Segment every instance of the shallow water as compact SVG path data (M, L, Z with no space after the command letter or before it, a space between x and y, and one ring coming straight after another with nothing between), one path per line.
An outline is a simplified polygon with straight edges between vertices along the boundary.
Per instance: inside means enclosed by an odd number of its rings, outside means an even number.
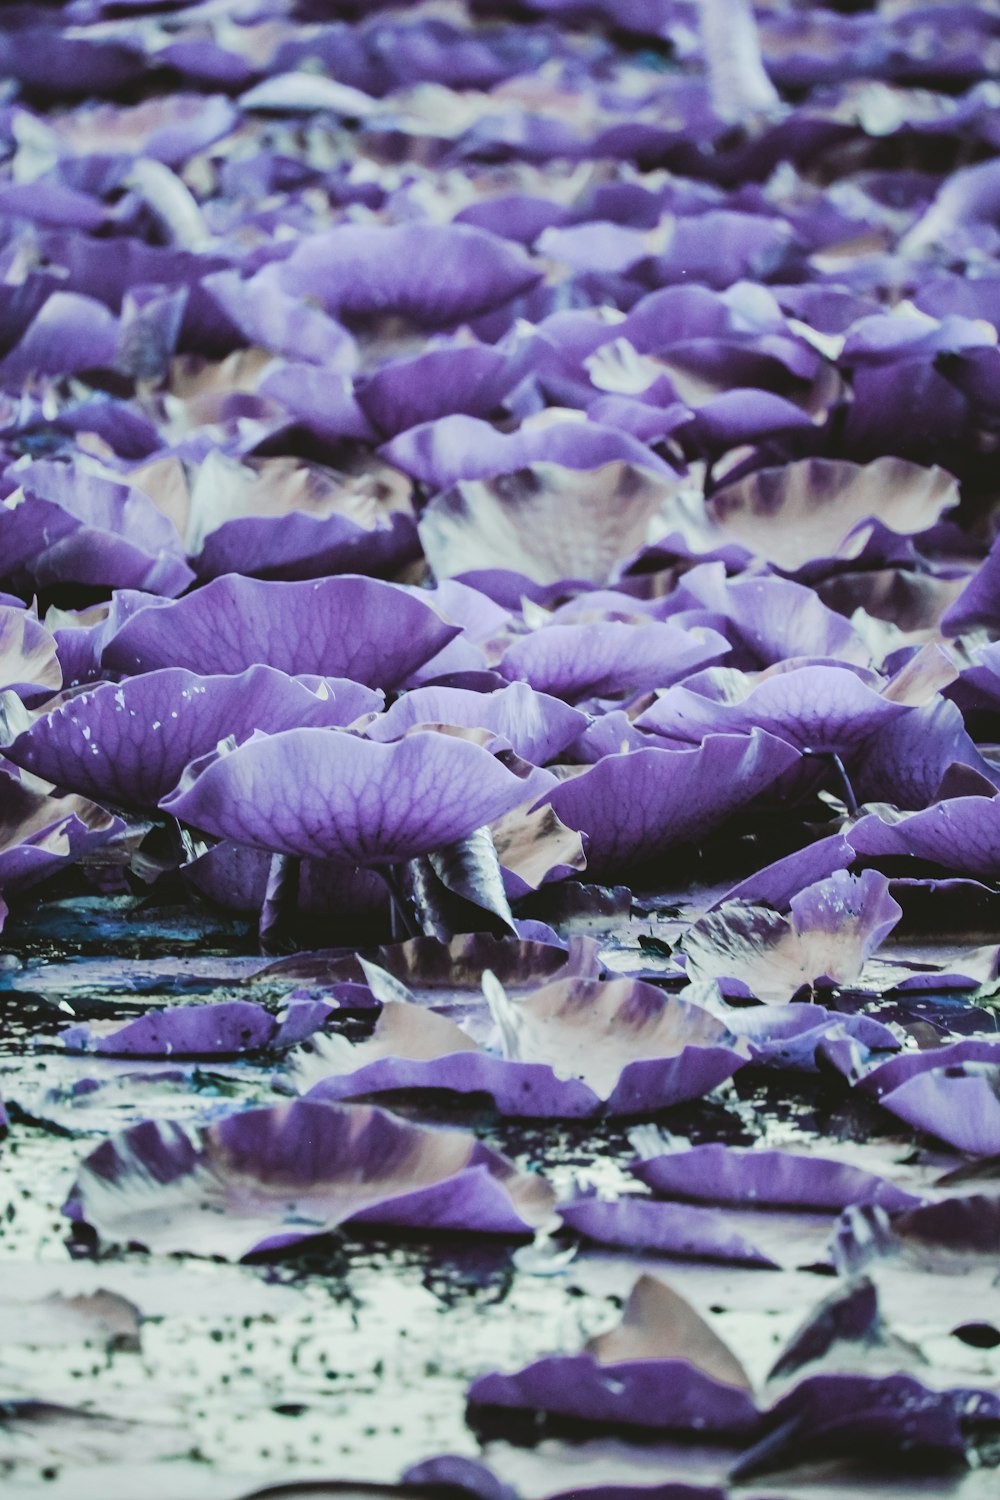
M157 1500L232 1500L268 1482L325 1478L394 1481L409 1464L443 1452L481 1456L529 1497L601 1480L722 1482L735 1450L543 1429L530 1423L469 1426L463 1395L472 1378L491 1369L513 1369L548 1352L575 1352L588 1337L613 1325L640 1269L663 1276L709 1318L758 1381L802 1318L832 1287L825 1249L833 1216L738 1212L733 1225L772 1248L782 1268L772 1271L578 1247L570 1239L528 1248L489 1238L332 1234L278 1257L243 1265L117 1249L96 1257L60 1213L78 1163L104 1132L143 1117L194 1119L272 1097L272 1062L151 1063L64 1057L35 1045L75 1016L127 1017L168 1001L225 998L259 964L239 926L117 897L44 904L9 932L0 1039L0 1085L13 1121L2 1155L10 1200L0 1223L0 1318L8 1325L0 1356L0 1463L5 1497L45 1495ZM688 1141L814 1145L912 1182L927 1181L953 1158L817 1077L746 1070L710 1098L666 1112L658 1124ZM1000 1385L1000 1350L971 1347L950 1332L998 1307L995 1268L892 1264L873 1272L891 1331L920 1350L926 1383ZM543 1170L562 1195L577 1184L614 1192L635 1186L624 1166L634 1155L627 1123L511 1124L490 1113L455 1112L436 1099L407 1100L415 1118L467 1125L522 1166ZM45 1336L45 1298L78 1296L101 1289L134 1305L141 1319L138 1340L125 1340L83 1320L60 1348ZM995 1474L970 1473L923 1483L910 1476L865 1477L866 1496L945 1495L977 1500L994 1492ZM739 1488L739 1494L818 1500L858 1494L859 1476L818 1473ZM73 1084L96 1073L103 1087L79 1094Z

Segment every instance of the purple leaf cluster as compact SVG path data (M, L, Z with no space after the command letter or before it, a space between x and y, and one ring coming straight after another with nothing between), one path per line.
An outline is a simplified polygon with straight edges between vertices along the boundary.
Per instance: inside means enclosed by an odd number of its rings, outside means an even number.
M995 1391L947 1383L895 1359L873 1288L847 1273L944 1253L978 1256L997 1231L994 1199L953 1179L1000 1159L997 896L1000 885L1000 187L996 5L709 0L469 0L457 3L77 1L13 6L0 35L0 913L18 957L37 958L29 928L49 899L148 898L229 920L274 962L210 998L172 993L111 1020L84 1006L33 1041L80 1100L124 1078L192 1081L165 1061L229 1063L256 1091L209 1114L155 1112L87 1144L66 1207L80 1245L238 1260L336 1234L489 1235L571 1250L765 1274L811 1267L841 1278L760 1381L679 1291L640 1276L618 1328L508 1374L482 1369L469 1404L730 1444L733 1481L850 1449L947 1468L1000 1416ZM892 1168L814 1149L791 1108L776 1141L747 1145L747 1099L789 1089L893 1143ZM484 1144L491 1131L638 1140L617 1191L541 1171L530 1151ZM412 1481L497 1496L500 1482L455 1458Z

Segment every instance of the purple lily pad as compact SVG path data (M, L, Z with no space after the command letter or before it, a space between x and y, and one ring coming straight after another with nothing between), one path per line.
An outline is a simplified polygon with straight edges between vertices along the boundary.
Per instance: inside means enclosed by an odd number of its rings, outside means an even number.
M1000 1040L974 1037L939 1046L932 1046L919 1050L909 1050L855 1074L853 1069L839 1068L837 1060L838 1053L830 1048L829 1059L832 1065L842 1071L864 1092L879 1100L915 1076L927 1071L949 1068L967 1063L1000 1064Z
M521 1063L545 1062L562 1076L581 1079L604 1102L608 1113L626 1115L659 1110L708 1092L741 1068L745 1058L724 1024L703 1008L635 980L558 979L523 997L511 999L496 981L484 981L484 988L501 1035L504 1056Z
M532 286L541 274L524 254L507 242L469 226L444 226L423 223L386 226L347 225L304 239L281 266L280 285L295 296L316 298L328 313L351 320L397 312L422 327L446 328L503 303Z
M572 743L586 726L586 716L556 698L535 690L525 682L516 682L493 693L478 693L459 688L441 687L417 688L400 697L386 713L373 720L365 731L368 738L382 743L399 738L416 726L442 724L489 729L508 742L518 756L536 765L542 765L556 757Z
M784 571L795 572L815 561L835 557L854 558L862 552L875 519L898 535L912 535L932 527L959 499L955 480L941 469L926 469L901 459L885 457L864 465L824 459L805 459L780 469L764 469L715 493L707 503L707 512L728 538L745 546L752 555L765 559Z
M417 528L410 504L409 484L387 467L377 464L355 476L283 459L267 459L252 466L226 462L213 451L200 467L192 490L185 534L194 569L205 579L232 573L286 580L320 577L347 568L388 575L417 555Z
M695 841L722 825L731 814L754 800L798 761L798 750L773 736L755 729L749 736L711 735L696 749L682 751L649 749L605 757L584 773L560 784L544 798L564 823L587 834L588 873L592 878L619 877L624 871L662 856L673 846Z
M546 461L490 479L463 481L432 499L418 523L424 551L437 578L446 578L487 568L505 568L543 585L569 579L603 584L646 542L648 528L676 487L676 482L650 470L619 461L588 471Z
M725 391L698 407L691 421L685 424L681 436L684 443L713 457L741 444L759 442L765 439L811 429L813 424L806 411L784 398L767 391L751 388Z
M387 362L355 385L356 400L375 430L387 438L455 413L484 418L496 410L520 377L521 363L516 354L490 345L456 343L428 349L415 357Z
M820 1071L817 1055L822 1044L826 1045L832 1037L846 1037L859 1051L869 1056L874 1051L898 1052L901 1044L898 1036L887 1026L865 1014L845 1015L813 1003L789 1002L743 1008L730 1012L726 1019L731 1031L749 1041L753 1063L775 1069L812 1072Z
M632 1163L630 1170L656 1192L668 1198L743 1206L823 1210L840 1210L854 1203L874 1203L893 1213L913 1206L918 1200L887 1180L861 1168L829 1158L779 1150L765 1150L709 1144L686 1150L672 1151Z
M570 1490L561 1491L547 1497L547 1500L726 1500L724 1491L715 1487L668 1482L664 1484L651 1486L643 1484L633 1486L620 1483L601 1484L583 1487L575 1486Z
M101 807L80 796L47 795L31 790L5 771L0 770L0 890L8 893L29 885L96 848L108 843L125 829L123 822Z
M755 1427L756 1409L748 1393L713 1380L682 1359L625 1360L603 1365L587 1354L543 1358L513 1375L488 1374L477 1379L468 1390L468 1401L472 1408L513 1408L572 1418L590 1424L661 1431L722 1432L728 1434L748 1434Z
M948 777L966 767L982 780L983 789L1000 784L1000 773L980 754L966 728L957 704L938 697L927 704L914 707L876 732L865 747L863 757L853 775L854 792L860 802L890 801L901 807L914 809L927 806L949 789Z
M11 690L30 702L50 697L61 688L63 676L57 653L57 645L53 636L26 610L0 605L0 691Z
M293 423L300 424L327 444L344 438L374 442L377 436L355 397L351 380L346 376L331 377L322 367L290 361L268 365L257 386L258 395L284 409Z
M517 900L542 886L580 876L586 869L587 862L581 833L565 827L550 807L543 806L532 811L520 806L493 823L490 831L503 877L504 887L510 900Z
M350 373L357 364L357 347L348 331L307 303L282 291L279 284L280 272L272 265L243 281L234 270L216 272L201 279L202 288L240 332L249 345L267 349L276 354L321 365L327 372Z
M292 1061L291 1076L296 1086L325 1099L368 1097L408 1089L436 1090L460 1096L487 1094L503 1115L542 1118L586 1117L605 1110L610 1114L628 1114L663 1108L708 1091L742 1064L742 1056L727 1043L726 1028L698 1009L630 981L558 980L520 999L509 999L494 978L483 982L504 1038L504 1057L492 1055L453 1021L415 1005L386 999L372 1038L353 1045L340 1038L323 1038ZM599 1060L587 1056L587 1039L614 1027L618 1045Z
M560 1207L558 1211L564 1224L587 1239L600 1244L622 1247L634 1252L649 1251L685 1259L730 1262L775 1269L776 1262L731 1227L723 1215L705 1209L628 1195L609 1202L587 1195Z
M24 331L14 347L0 363L0 379L6 387L15 388L27 380L40 375L67 375L99 368L110 369L116 365L118 346L118 321L103 303L72 291L55 291L50 295Z
M871 813L863 817L850 829L850 841L858 854L870 858L909 856L970 875L993 878L1000 872L1000 796L988 797L974 795L944 799L925 809L909 814Z
M503 1157L464 1132L439 1130L409 1124L375 1108L301 1101L234 1114L193 1132L175 1123L144 1122L99 1145L84 1161L65 1212L93 1227L104 1241L139 1243L159 1253L199 1253L235 1259L292 1245L348 1222L506 1235L525 1235L549 1217L554 1195L541 1176L520 1173Z
M186 765L231 735L240 743L258 730L272 733L294 727L343 725L380 706L381 696L352 681L328 680L309 682L288 677L270 667L256 666L235 677L201 677L181 668L164 668L115 684L107 683L72 697L33 724L6 751L11 760L61 786L123 806L154 807L176 786Z
M942 1249L961 1257L980 1255L995 1258L1000 1249L1000 1200L995 1193L989 1191L990 1183L986 1182L987 1191L982 1193L969 1192L961 1196L952 1196L912 1208L893 1220L892 1235L905 1247ZM941 1180L948 1185L965 1180L973 1188L977 1180L972 1175L975 1169L961 1168ZM996 1175L996 1158L981 1164L989 1175Z
M848 755L858 751L879 729L911 711L905 705L891 700L871 688L848 668L818 663L775 670L756 680L724 667L704 680L704 691L682 684L667 690L636 722L638 728L664 737L673 744L700 743L708 734L745 733L757 727L804 750Z
M339 936L376 943L391 933L390 897L384 880L373 871L335 861L303 859L298 865L296 898L290 918L322 923L324 932L331 938ZM261 918L267 899L274 854L223 839L180 867L181 876L198 891L226 910L245 913Z
M753 1433L759 1419L744 1370L725 1345L693 1309L665 1283L644 1275L633 1289L618 1328L596 1340L580 1355L546 1357L512 1375L487 1374L474 1381L468 1393L469 1406L528 1409L606 1425L741 1436Z
M258 1004L245 1001L227 1001L197 1005L182 1005L146 1014L110 1032L100 1031L86 1023L64 1028L57 1039L65 1050L117 1057L165 1057L178 1058L231 1056L295 1045L322 1025L332 1008L322 1002L300 1001L291 1002L284 1016L276 1016Z
M352 1046L342 1037L323 1037L289 1061L290 1080L310 1098L329 1100L374 1098L382 1094L430 1090L459 1097L486 1095L503 1116L535 1118L584 1118L600 1112L603 1101L579 1079L558 1077L547 1063L518 1063L488 1053L454 1022L421 1006L385 1000L372 1038Z
M805 1379L764 1416L762 1438L742 1455L730 1474L736 1481L795 1466L807 1460L854 1460L873 1453L882 1462L906 1463L922 1472L946 1468L965 1460L974 1424L1000 1421L1000 1399L986 1391L963 1389L933 1391L911 1376L902 1373L881 1378L852 1374L820 1374Z
M428 936L365 950L365 958L414 991L421 991L435 1008L445 1007L461 996L482 1005L482 978L487 969L510 991L526 991L553 977L599 977L604 970L596 958L597 943L591 939L571 938L569 950L554 941L501 937L482 933L460 935L447 942ZM280 983L303 981L325 985L344 982L368 985L364 970L354 951L333 950L295 955L272 963L263 973Z
M867 667L871 654L858 633L844 616L827 607L810 587L772 575L727 578L722 563L704 563L685 574L675 594L688 605L709 609L725 619L722 630L734 647L733 665L747 668L772 665L792 657L819 657Z
M993 1063L967 1061L922 1071L882 1094L880 1100L883 1107L916 1128L936 1136L959 1150L985 1157L1000 1156L1000 1064L1000 1060Z
M634 625L611 621L577 625L548 624L509 646L501 659L498 670L510 680L527 680L536 688L570 700L635 693L669 685L729 653L729 643L715 630L696 627L686 630L671 622Z
M460 482L486 480L538 465L551 465L578 471L596 470L617 462L648 469L668 477L674 471L641 442L614 427L595 421L551 421L536 427L523 427L512 433L504 433L478 418L456 414L418 425L388 441L379 451L388 461L434 491L446 490Z
M903 911L890 894L886 877L871 869L858 876L840 870L792 896L788 918L762 905L727 901L689 928L682 942L692 980L736 978L758 999L772 1004L790 1000L799 989L815 984L843 985L858 979L870 954L881 944L900 919Z
M180 594L194 579L181 554L181 541L172 523L142 492L78 465L41 460L12 474L21 486L0 505L0 536L4 549L4 570L7 575L22 574L35 587L46 588L65 583L102 588L139 588L170 597Z
M368 866L407 860L450 844L526 801L533 787L479 745L450 734L417 730L399 741L382 745L340 730L304 728L253 737L239 747L208 755L190 765L176 790L160 803L167 812L211 834L270 851ZM536 779L549 773L531 771Z
M856 858L855 850L843 834L830 834L757 871L730 889L714 908L730 901L764 904L780 911L787 910L791 901L800 891L849 867Z
M183 667L202 675L240 673L261 662L288 673L351 678L372 687L394 687L460 632L414 595L394 585L369 578L349 575L304 582L267 582L227 574L176 602L154 608L140 608L111 635L101 655L104 668L132 675L169 666Z
M435 1494L444 1493L457 1500L464 1495L471 1496L475 1500L518 1500L517 1492L509 1485L503 1483L482 1463L474 1459L448 1454L421 1461L405 1470L401 1477L401 1483L409 1485L424 1485Z

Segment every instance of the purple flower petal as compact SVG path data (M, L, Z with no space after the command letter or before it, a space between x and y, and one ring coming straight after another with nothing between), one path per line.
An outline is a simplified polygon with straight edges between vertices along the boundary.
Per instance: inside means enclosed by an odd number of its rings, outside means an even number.
M394 585L359 576L345 575L313 582L267 582L227 574L175 603L158 608L141 608L110 637L101 655L104 668L132 675L168 666L184 667L201 675L239 673L262 662L292 675L341 676L374 687L389 687L398 683L460 632L417 597Z
M189 1252L238 1259L328 1232L346 1221L513 1235L525 1234L548 1218L554 1196L542 1177L517 1172L507 1159L481 1145L469 1133L414 1126L374 1108L300 1101L234 1114L193 1132L173 1122L139 1124L100 1145L83 1162L66 1210L72 1218L89 1223L104 1241L137 1242L159 1253Z
M154 808L177 784L186 765L231 735L240 743L258 730L272 733L295 727L342 725L380 706L380 696L351 681L325 680L311 684L260 665L237 676L201 677L180 668L160 669L117 684L107 683L72 697L33 724L6 751L11 760L54 783L118 805Z
M532 788L478 745L443 733L419 731L386 746L338 730L305 728L252 738L237 748L190 765L177 790L160 804L168 811L203 831L276 852L363 865L378 865L409 859L452 843L523 802Z

